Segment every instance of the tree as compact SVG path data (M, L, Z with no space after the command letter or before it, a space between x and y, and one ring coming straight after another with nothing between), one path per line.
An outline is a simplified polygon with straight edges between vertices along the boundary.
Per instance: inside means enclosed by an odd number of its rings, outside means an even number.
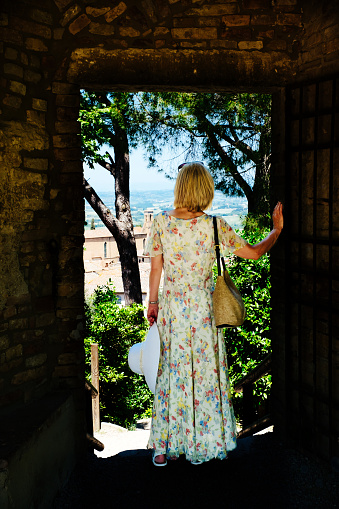
M156 158L162 151L165 143L174 148L177 155L181 146L182 162L203 157L207 162L216 184L216 188L231 196L246 196L248 203L248 210L250 214L266 216L269 212L269 174L270 170L271 136L270 117L271 99L269 95L250 94L192 93L142 93L138 95L139 122L147 126L140 134L148 151L150 165L157 166Z
M83 158L92 169L96 163L107 169L114 179L115 201L115 215L108 209L88 182L84 178L84 188L85 198L95 211L113 236L117 244L120 258L125 299L126 304L142 303L142 297L139 268L129 198L129 153L133 140L134 127L130 120L129 111L133 102L133 94L117 93L112 94L100 93L92 93L84 91L81 95L80 117L81 127ZM105 146L111 147L114 153L107 152L103 155L100 151Z

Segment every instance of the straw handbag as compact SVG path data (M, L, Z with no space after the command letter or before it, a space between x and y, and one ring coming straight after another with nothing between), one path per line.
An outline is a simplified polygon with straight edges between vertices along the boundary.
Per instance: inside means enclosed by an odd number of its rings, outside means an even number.
M242 325L246 316L246 310L240 293L231 278L225 266L225 262L223 256L221 259L223 266L223 275L221 275L220 256L220 251L216 217L213 217L214 233L216 254L217 260L218 274L213 295L213 309L214 317L217 328L234 327Z

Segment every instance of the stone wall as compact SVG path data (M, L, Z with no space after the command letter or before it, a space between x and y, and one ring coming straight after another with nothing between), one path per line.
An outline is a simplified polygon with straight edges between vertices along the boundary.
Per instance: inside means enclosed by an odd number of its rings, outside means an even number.
M272 169L273 199L283 196L285 187L284 146L284 87L304 79L313 79L325 74L339 72L338 17L336 0L323 3L293 0L143 0L139 1L83 0L2 0L0 14L0 56L3 67L0 96L1 191L0 204L1 237L0 292L0 403L4 413L35 400L55 389L68 389L81 396L76 400L80 410L83 384L83 267L82 263L84 211L78 116L80 87L139 90L143 89L272 91L274 95L274 161ZM284 421L284 372L287 361L283 355L285 339L279 326L284 320L283 312L286 295L280 295L273 289L275 306L273 313L274 332L278 333L273 347L283 354L276 357L277 397L281 404L280 423ZM273 265L276 286L283 279L285 258L282 252Z

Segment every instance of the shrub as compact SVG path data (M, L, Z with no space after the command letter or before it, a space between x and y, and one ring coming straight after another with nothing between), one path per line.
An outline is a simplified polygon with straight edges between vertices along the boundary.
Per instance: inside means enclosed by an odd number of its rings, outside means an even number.
M267 354L271 352L270 317L271 308L270 301L270 291L271 287L270 276L270 259L268 253L256 261L243 259L234 255L230 256L228 267L229 273L242 295L246 308L247 314L244 324L238 328L228 328L224 330L228 356L229 370L234 408L237 420L240 421L242 416L242 393L235 393L233 387L238 381L260 363ZM254 401L257 414L265 413L269 400L271 385L271 375L267 375L254 384ZM258 226L256 218L246 217L246 228L240 233L250 244L255 244L267 236L268 231Z
M132 372L128 365L128 353L131 346L144 340L145 334L148 329L148 323L144 316L144 309L142 305L134 305L126 307L120 307L112 283L96 289L90 301L86 303L87 330L88 334L85 340L86 362L86 376L90 380L90 345L98 342L99 360L100 398L101 418L125 427L130 427L134 425L136 420L142 417L151 416L151 410L153 395L145 382L144 377Z

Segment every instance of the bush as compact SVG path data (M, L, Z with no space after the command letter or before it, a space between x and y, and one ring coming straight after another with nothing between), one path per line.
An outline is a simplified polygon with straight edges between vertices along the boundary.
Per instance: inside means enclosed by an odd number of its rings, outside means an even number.
M233 387L238 381L260 363L267 354L271 352L270 317L271 308L270 301L270 291L271 287L270 276L270 259L268 253L256 261L243 259L232 255L229 260L228 269L231 277L242 294L247 313L244 324L238 328L228 328L224 330L228 356L230 380L231 382L233 402L237 421L242 419L242 393L235 393ZM261 415L266 412L270 394L271 384L271 375L267 375L254 384L254 395L255 407L257 414ZM246 217L246 228L240 233L250 244L255 244L267 236L268 230L259 227L255 218Z
M128 365L128 353L131 346L144 340L145 334L148 329L148 323L144 316L144 309L142 305L134 305L126 307L120 307L112 283L96 289L90 302L86 302L87 336L85 340L86 364L86 376L90 381L91 343L98 343L99 357L100 397L101 418L128 428L132 427L137 419L151 416L151 411L153 396L146 383L144 377L132 372Z

